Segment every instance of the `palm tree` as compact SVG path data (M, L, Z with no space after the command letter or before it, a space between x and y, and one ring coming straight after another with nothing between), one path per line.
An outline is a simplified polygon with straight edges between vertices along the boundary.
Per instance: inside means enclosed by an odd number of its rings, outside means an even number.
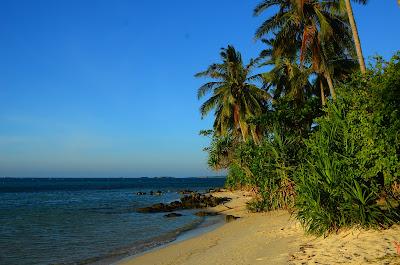
M197 77L209 77L215 80L202 85L198 90L198 99L204 97L207 93L211 92L211 96L201 105L200 111L203 119L211 110L215 111L214 131L218 136L232 135L245 141L251 136L255 142L259 143L260 132L256 126L248 120L262 113L266 103L270 99L270 95L264 90L257 87L257 81L261 79L260 75L251 75L252 70L257 66L257 60L250 60L249 64L244 66L241 55L234 47L229 45L227 48L222 48L220 55L223 63L209 65L208 69L195 75Z
M271 70L263 74L262 74L264 85L267 91L273 91L273 98L277 99L281 97L286 97L292 100L297 104L300 104L304 102L306 98L308 98L312 92L313 87L310 82L309 78L312 72L310 68L306 68L302 67L288 58L279 57L277 58L272 58L264 64L274 66Z
M352 5L350 0L340 0L340 4L343 8L343 1L349 20L349 24L350 22L354 42L357 54L358 62L359 60L360 71L364 74L366 71L365 61L364 58L361 45L359 36L356 22L353 13ZM367 4L368 0L352 0L355 2L363 5ZM400 6L400 0L397 0L397 1Z
M269 66L273 68L266 73L262 74L264 86L268 91L273 91L274 99L284 96L292 99L296 102L299 103L312 95L316 95L320 94L321 104L326 105L326 98L325 87L328 87L326 79L322 74L314 72L312 68L300 65L297 57L292 58L275 56L274 53L274 39L262 39L261 41L266 44L267 47L260 52L259 60L261 61L260 66ZM347 58L343 55L339 55L333 60L329 61L334 73L333 79L337 80L341 80L347 77L356 70L357 66L356 62L352 59ZM309 79L315 74L314 84L311 84L310 80L314 78ZM334 49L340 49L340 47L335 48L333 44Z
M348 40L352 40L346 17L339 12L331 12L335 8L339 11L339 3L333 0L322 2L315 0L264 0L254 9L254 15L259 15L264 11L274 6L278 7L276 14L266 20L257 30L255 36L257 40L268 34L272 34L274 39L273 44L273 56L277 57L298 58L301 64L309 64L314 71L325 78L329 88L331 96L335 99L336 95L332 77L335 70L332 66L332 61L344 59L340 57L348 57L352 54L353 44Z
M366 72L366 68L364 59L361 45L357 27L353 13L353 12L350 0L344 0L345 2L346 9L351 27L352 32L356 50L359 63L361 72L362 73L364 74ZM352 0L354 1L362 4L366 4L368 0ZM397 1L400 3L400 0Z

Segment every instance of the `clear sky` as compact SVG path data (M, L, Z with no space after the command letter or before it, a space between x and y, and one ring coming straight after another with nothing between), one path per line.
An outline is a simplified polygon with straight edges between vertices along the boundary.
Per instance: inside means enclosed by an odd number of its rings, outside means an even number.
M257 56L263 45L253 41L254 30L266 17L252 18L252 10L259 1L239 0L174 0L170 1L74 0L0 0L0 176L19 177L90 177L195 176L219 174L207 170L206 155L202 150L208 143L208 139L198 136L198 130L211 128L212 116L202 121L198 111L200 104L196 97L196 90L205 80L195 79L192 75L218 60L219 48L232 44L243 53L245 59ZM396 4L397 0L371 0L368 6L354 6L362 43L366 57L379 53L387 58L400 47L400 9Z

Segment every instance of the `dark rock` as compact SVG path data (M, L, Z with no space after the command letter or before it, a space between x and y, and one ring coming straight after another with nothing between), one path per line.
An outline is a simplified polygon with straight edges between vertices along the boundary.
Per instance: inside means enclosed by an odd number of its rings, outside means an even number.
M195 193L194 191L188 190L182 190L177 192L180 194L184 194L183 195Z
M189 208L197 208L214 207L225 202L231 200L228 198L223 198L215 197L211 195L205 195L197 193L195 193L188 196L181 198L181 201L184 207Z
M202 217L207 216L215 216L220 214L216 212L210 212L202 211L198 211L200 212L196 212L195 215L198 216Z
M180 201L175 201L169 204L162 204L164 203L155 204L151 206L138 209L138 212L146 213L161 212L169 212L177 210L188 209L193 209L209 207L214 207L225 202L231 199L223 197L224 198L215 197L211 195L205 195L197 193L192 194L188 195L181 198Z
M135 194L140 195L146 195L146 192L138 192Z
M235 220L239 218L241 218L236 216L230 215L226 215L225 217L225 221L228 222L234 221Z
M135 211L142 213L147 213L154 212L152 208L153 207L142 207L144 208L139 208Z
M222 192L226 191L226 189L220 188L215 188L213 189L209 189L207 193Z
M137 209L138 212L145 213L166 212L169 212L174 210L170 205L161 203L159 203L151 206Z
M169 218L174 217L178 217L182 216L182 214L176 213L170 213L163 216Z
M170 205L169 203L170 207L178 209L178 208L182 208L182 203L179 201L173 201L175 202L171 202Z
M149 195L154 195L158 196L162 195L162 191L158 190L159 191L151 191L150 190Z

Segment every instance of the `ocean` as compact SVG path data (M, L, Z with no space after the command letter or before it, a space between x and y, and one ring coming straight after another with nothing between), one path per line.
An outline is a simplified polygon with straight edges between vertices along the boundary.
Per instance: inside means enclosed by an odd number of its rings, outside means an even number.
M155 247L171 242L184 232L204 225L204 219L193 214L195 210L178 211L184 216L173 218L165 218L163 213L137 213L135 209L161 202L167 203L179 199L178 191L187 189L201 192L211 188L222 187L224 183L224 178L140 178L78 179L74 178L56 179L35 178L27 179L1 178L0 183L0 264L8 265L41 264L107 264L128 256L134 255ZM150 190L155 191L159 190L163 192L162 196L142 195L135 194L140 191L149 193Z

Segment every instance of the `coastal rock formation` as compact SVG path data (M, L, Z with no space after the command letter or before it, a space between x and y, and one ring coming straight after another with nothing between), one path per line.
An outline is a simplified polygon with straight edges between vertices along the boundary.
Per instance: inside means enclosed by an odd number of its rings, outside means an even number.
M179 213L170 213L163 216L169 218L174 217L179 217L183 215Z
M155 204L151 206L137 209L138 212L145 213L166 212L170 212L178 210L187 209L203 208L210 207L214 207L230 200L230 198L222 197L224 198L216 197L210 195L206 195L198 193L194 193L187 196L182 197L179 201L175 201L168 204L161 203Z

